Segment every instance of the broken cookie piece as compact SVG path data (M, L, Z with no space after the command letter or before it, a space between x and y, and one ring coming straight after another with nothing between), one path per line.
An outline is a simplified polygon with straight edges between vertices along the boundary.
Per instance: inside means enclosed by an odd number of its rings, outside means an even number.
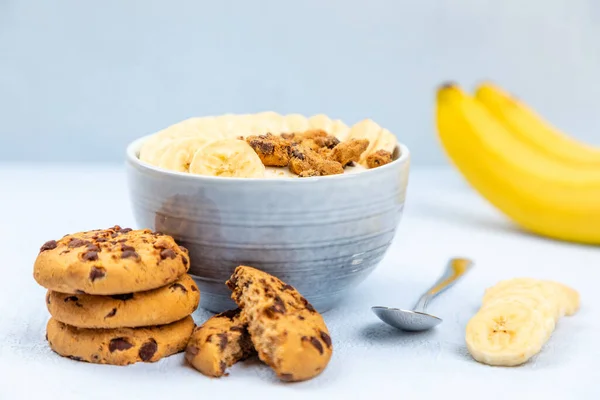
M246 138L247 143L251 146L258 155L264 165L267 166L284 167L288 165L290 148L290 142L282 137L273 135L270 132L265 135L251 136Z
M328 159L339 162L344 167L354 162L358 162L360 157L366 150L369 144L369 140L365 139L352 139L345 142L341 142L332 149L328 155Z
M383 150L378 150L368 156L366 160L368 168L373 169L371 168L376 168L389 163L392 162L392 155L389 151Z
M194 330L185 350L185 360L204 375L215 377L222 377L228 368L238 362L256 354L245 325L240 318L240 309L228 311L215 315Z
M291 148L290 155L289 168L291 172L297 175L305 177L308 176L321 176L338 174L342 174L344 171L342 166L339 162L330 160L327 159L316 152L299 144L293 144Z
M241 309L241 318L248 323L248 332L260 359L272 368L281 381L303 381L319 375L326 367L331 359L333 348L328 329L322 317L312 306L294 287L267 273L248 266L238 266L226 284L232 291L232 298Z
M292 143L299 144L314 151L318 151L321 149L331 149L341 142L334 136L328 134L324 130L318 129L313 129L301 133L281 134L282 138L287 140Z

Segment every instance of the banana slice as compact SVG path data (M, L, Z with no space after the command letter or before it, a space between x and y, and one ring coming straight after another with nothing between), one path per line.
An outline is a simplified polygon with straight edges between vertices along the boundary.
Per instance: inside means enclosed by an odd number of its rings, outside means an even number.
M351 127L347 126L343 121L339 120L333 120L332 123L332 131L330 134L334 136L339 140L341 141L345 141L349 138L350 128Z
M224 138L232 137L232 130L234 123L235 119L237 115L230 113L224 114L216 117L216 123L219 130Z
M540 312L520 302L512 302L508 303L498 303L481 309L470 320L467 325L465 338L468 350L474 359L482 363L495 366L516 366L524 363L541 350L545 342L546 334L544 317Z
M384 150L389 152L393 154L395 149L397 145L397 140L396 136L387 129L383 128L380 133L380 135L373 149L373 153L379 150Z
M501 292L501 296L496 297L492 297L482 304L480 310L500 304L511 305L509 304L519 303L537 311L541 313L544 322L543 324L546 334L544 338L545 341L549 339L553 332L557 322L555 305L548 301L542 292L538 290L533 290L514 288L513 290L507 289L503 292Z
M249 144L243 140L235 139L221 139L210 143L196 151L189 167L189 173L208 176L227 177L260 178L264 177L265 172L265 168L259 157Z
M210 142L208 139L199 137L192 137L188 138L180 138L171 140L159 160L158 166L162 168L179 172L189 172L189 167L193 158L195 153L202 147L206 145Z
M323 114L317 114L308 118L309 124L311 129L319 129L323 130L329 134L333 136L333 122L327 115Z
M572 288L568 286L558 282L552 281L545 281L545 284L555 287L558 293L560 302L563 307L564 315L570 316L575 314L579 310L580 306L580 296L578 292Z
M268 133L276 135L281 134L284 121L284 117L276 112L271 111L267 111L256 114L256 126L259 128L256 134L261 135Z
M161 155L172 140L171 138L164 138L154 134L147 139L144 143L140 149L139 155L139 159L142 161L152 165L157 165Z
M246 137L252 135L253 124L255 123L255 119L253 115L249 114L241 114L233 116L229 127L229 131L226 138L236 139L240 137Z
M369 142L367 149L362 153L359 159L359 163L366 166L366 159L373 151L377 142L381 135L382 128L376 123L370 119L365 119L352 126L348 135L348 140L357 139L367 139Z
M187 137L195 137L204 138L208 140L215 140L223 137L222 133L215 117L193 117L179 122L168 127L156 133L147 140L140 150L140 160L156 166L158 165L162 156L170 145L172 140Z
M299 133L304 132L310 129L310 125L308 119L302 115L298 114L287 114L284 118L282 129L284 133Z
M556 287L548 284L544 281L531 278L514 278L507 280L501 281L492 287L487 289L485 293L482 301L484 304L491 298L503 296L504 293L516 290L523 291L537 291L543 295L554 313L554 317L556 321L565 314L566 305L562 303L560 294Z

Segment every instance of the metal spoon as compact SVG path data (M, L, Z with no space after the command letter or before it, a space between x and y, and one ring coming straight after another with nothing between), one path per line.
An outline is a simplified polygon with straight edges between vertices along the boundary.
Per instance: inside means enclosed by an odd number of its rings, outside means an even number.
M384 322L394 327L407 331L421 331L430 329L442 322L442 319L425 312L427 306L431 300L444 291L452 286L472 267L473 263L471 260L463 258L453 258L448 263L446 269L443 274L429 290L422 295L414 306L412 311L408 310L378 306L372 307L372 311Z

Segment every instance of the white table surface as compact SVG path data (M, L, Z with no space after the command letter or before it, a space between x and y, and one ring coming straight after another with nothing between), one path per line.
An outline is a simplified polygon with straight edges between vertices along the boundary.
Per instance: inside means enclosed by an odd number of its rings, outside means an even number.
M460 176L450 169L412 169L404 217L394 243L382 263L368 279L357 288L342 306L323 315L333 338L334 356L322 376L303 383L283 384L277 381L266 366L241 364L230 369L230 376L211 380L185 365L181 354L150 364L141 363L126 367L102 366L64 359L50 351L44 337L48 314L44 302L45 290L37 285L32 276L32 264L40 247L45 241L71 232L115 225L135 227L128 199L123 166L30 166L0 165L0 247L1 251L0 302L0 399L75 398L96 399L207 398L278 398L287 400L297 398L393 398L413 399L456 396L463 398L507 398L600 399L600 289L600 247L588 247L551 241L518 232L499 214L464 184ZM471 359L464 346L464 326L477 308L484 288L503 278L526 276L555 279L579 289L583 306L577 315L560 321L552 337L540 354L528 364L515 368L495 368L479 364ZM434 302L428 310L444 318L444 323L431 332L419 334L402 333L384 325L370 311L371 305L411 306L422 290L438 276L447 259L454 255L465 255L475 260L477 266L459 284ZM200 324L210 315L199 309L193 316Z

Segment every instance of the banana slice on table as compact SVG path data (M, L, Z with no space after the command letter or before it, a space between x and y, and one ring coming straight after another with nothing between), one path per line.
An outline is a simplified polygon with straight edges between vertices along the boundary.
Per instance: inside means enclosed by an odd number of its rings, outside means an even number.
M348 135L348 140L357 139L367 139L369 142L367 149L362 153L359 159L360 164L366 165L366 159L374 150L376 144L381 135L382 129L377 123L370 119L365 119L352 126Z
M327 115L323 114L317 114L308 118L310 129L320 129L326 132L331 135L333 135L333 122Z
M544 344L547 335L544 317L540 312L520 302L501 302L481 309L471 318L467 325L465 338L468 350L474 359L482 363L495 366L516 366L524 363L541 350Z
M572 316L579 310L580 306L580 296L578 292L572 288L568 286L558 282L552 281L545 281L545 284L555 287L559 296L559 300L563 306L564 315L568 316Z
M189 167L194 156L198 149L206 145L210 142L208 139L199 137L189 137L183 138L173 139L168 145L159 160L158 166L165 169L181 172L189 172Z
M199 149L193 156L189 169L189 173L208 176L227 177L259 178L264 177L265 172L265 168L259 157L249 144L242 140L228 138L214 141Z
M556 320L565 315L565 310L567 305L563 303L559 292L556 286L550 285L544 281L531 278L514 278L498 282L498 283L492 287L487 289L485 293L482 301L484 304L490 299L504 296L505 293L513 293L516 291L522 293L526 291L536 291L544 297L553 313Z
M310 129L310 125L308 120L305 116L298 114L287 114L284 118L282 129L284 133L301 133L306 131Z
M515 303L519 303L537 311L541 313L544 322L543 324L546 334L544 338L545 341L550 338L555 328L558 319L556 316L556 303L548 301L546 297L540 290L530 289L524 289L514 288L513 290L507 289L498 296L489 298L482 305L480 310L500 304L504 304L509 305Z

